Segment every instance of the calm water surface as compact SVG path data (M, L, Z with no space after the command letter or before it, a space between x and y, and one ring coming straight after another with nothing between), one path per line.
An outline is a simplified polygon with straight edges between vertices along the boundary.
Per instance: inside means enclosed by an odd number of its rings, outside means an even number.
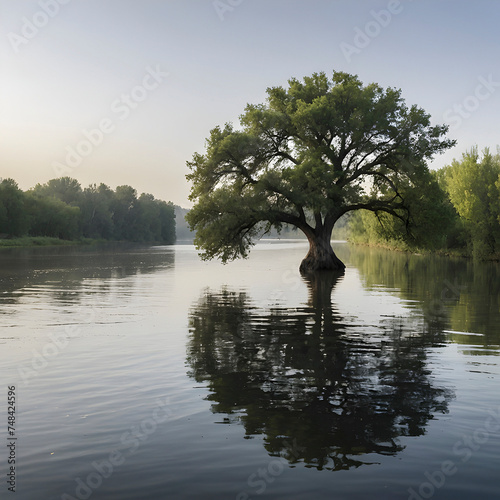
M500 499L500 272L499 265L397 253L335 244L347 267L345 275L305 281L298 275L298 266L307 249L303 242L266 242L257 245L249 259L226 265L201 262L192 246L107 248L5 249L0 252L0 364L2 431L0 497L24 500L121 499L305 499ZM16 495L7 492L6 401L8 384L17 386Z

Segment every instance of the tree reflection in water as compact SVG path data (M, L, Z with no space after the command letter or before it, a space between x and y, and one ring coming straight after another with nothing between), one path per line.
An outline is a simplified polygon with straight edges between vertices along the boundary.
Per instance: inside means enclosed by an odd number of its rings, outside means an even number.
M321 273L308 278L309 300L306 306L298 309L276 308L264 311L254 306L250 297L245 293L224 288L218 292L207 291L189 312L190 336L188 346L190 373L198 382L207 381L214 412L228 414L230 421L241 421L245 428L247 437L262 434L269 455L286 457L290 463L302 461L306 466L322 469L339 470L376 462L376 454L395 455L404 448L399 439L403 436L417 436L423 434L427 423L435 413L446 413L452 392L448 389L435 386L426 362L426 348L443 339L423 325L417 333L414 326L394 317L380 326L360 327L361 320L341 317L331 300L332 289L341 277L330 273Z

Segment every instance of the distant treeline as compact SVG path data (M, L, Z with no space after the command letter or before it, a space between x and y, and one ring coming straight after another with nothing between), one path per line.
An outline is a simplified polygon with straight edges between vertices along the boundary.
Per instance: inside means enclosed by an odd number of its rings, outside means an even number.
M401 221L385 214L377 216L373 212L358 211L350 219L350 240L357 243L379 244L402 249L416 249L449 250L482 259L500 256L500 152L493 156L486 148L481 156L476 146L463 155L461 161L453 160L452 164L432 172L432 178L424 190L415 190L414 199L408 199L409 205L413 205L412 228L409 235Z
M27 191L22 191L13 179L5 179L0 182L0 237L46 236L69 240L75 240L84 238L140 242L174 243L176 238L174 204L156 199L153 195L143 193L138 197L135 189L128 185L118 186L114 191L104 184L94 184L83 189L77 180L67 177L63 177L39 184Z

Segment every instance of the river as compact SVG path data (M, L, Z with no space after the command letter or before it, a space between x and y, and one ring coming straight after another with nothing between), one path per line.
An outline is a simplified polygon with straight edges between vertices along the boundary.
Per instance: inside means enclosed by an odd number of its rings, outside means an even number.
M126 246L2 249L0 253L0 363L2 432L2 498L9 498L9 471L19 500L297 499L394 499L491 500L500 498L500 265L449 258L413 255L334 243L334 249L347 266L344 276L327 275L320 279L302 280L297 269L308 248L304 241L272 241L258 243L248 259L226 264L201 261L192 245L146 247ZM14 388L15 412L9 422L6 403L9 387ZM6 462L13 457L15 470ZM9 436L8 423L15 423Z

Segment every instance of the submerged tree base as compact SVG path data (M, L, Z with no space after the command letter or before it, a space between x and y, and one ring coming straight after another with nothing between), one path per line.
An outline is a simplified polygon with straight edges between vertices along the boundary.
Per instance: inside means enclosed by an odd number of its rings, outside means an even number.
M300 274L306 274L313 273L317 271L329 271L344 272L346 265L337 257L332 248L329 239L309 239L310 247L306 256L302 261L299 268Z

